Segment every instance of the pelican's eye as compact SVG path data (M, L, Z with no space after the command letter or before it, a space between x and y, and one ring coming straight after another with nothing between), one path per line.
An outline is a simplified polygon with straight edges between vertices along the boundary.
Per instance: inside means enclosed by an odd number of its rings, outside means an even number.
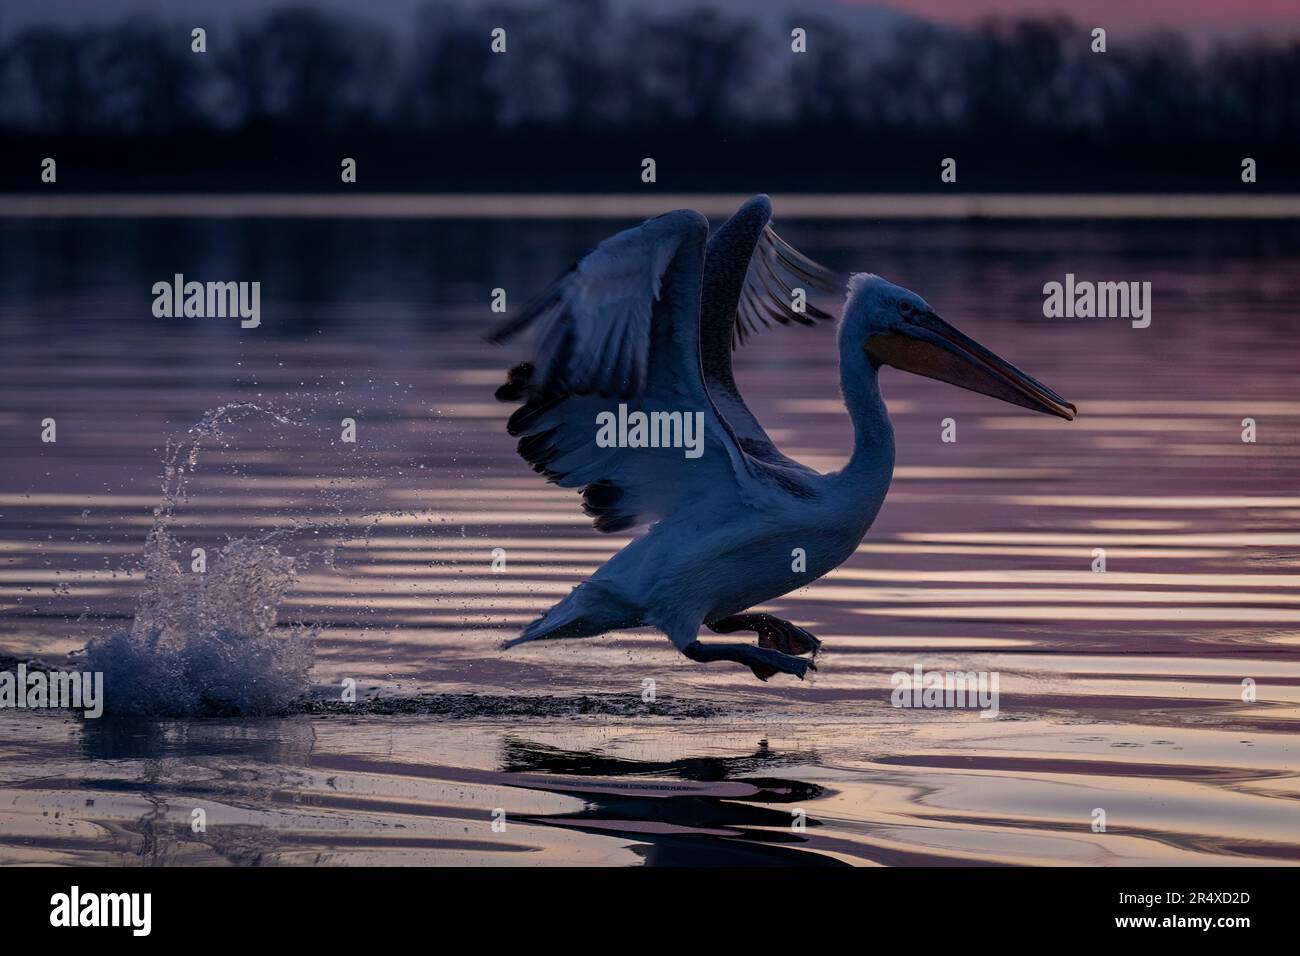
M910 318L917 312L911 301L903 300L898 301L898 309L902 317L906 319Z

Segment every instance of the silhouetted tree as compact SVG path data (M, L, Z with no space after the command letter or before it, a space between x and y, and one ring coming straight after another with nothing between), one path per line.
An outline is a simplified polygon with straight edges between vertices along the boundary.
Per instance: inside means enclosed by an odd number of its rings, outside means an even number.
M220 57L221 71L244 120L274 120L298 126L333 128L382 118L387 106L387 95L393 88L393 40L387 33L366 23L301 7L290 7L269 14L253 26L245 25L237 31L231 50Z
M695 124L721 124L742 113L741 104L752 85L752 72L760 40L753 25L722 17L717 11L701 8L661 19L643 14L633 18L630 61L623 64L629 79L635 82L629 97L648 113L636 119L655 121L674 121Z
M0 101L11 103L19 117L15 125L32 129L51 131L70 131L84 128L94 111L97 79L84 73L81 55L83 37L72 31L41 27L24 30L12 40L5 52L7 86Z
M507 40L513 39L516 60L527 58L520 55L518 36L510 38L510 10L496 7L470 12L449 3L437 3L422 8L418 15L413 42L413 54L404 82L399 106L400 116L417 128L469 129L495 127L501 121L503 108L503 71L510 58L508 41L506 55L493 54L490 47L491 31L498 27L507 30Z
M123 132L164 131L187 127L201 119L197 99L201 83L200 68L206 61L191 54L189 32L138 19L124 22L95 33L77 54L86 65L84 72L95 77L98 114L94 119L97 127Z

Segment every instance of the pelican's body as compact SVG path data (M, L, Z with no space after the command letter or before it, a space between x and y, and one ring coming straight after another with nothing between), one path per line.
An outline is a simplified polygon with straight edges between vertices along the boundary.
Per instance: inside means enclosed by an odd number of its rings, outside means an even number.
M871 525L885 497L892 474L892 446L886 455L870 463L870 474L856 470L816 476L798 498L779 484L760 484L744 512L734 500L705 497L658 522L601 566L573 597L590 620L600 620L602 631L649 625L690 644L701 622L714 622L795 590L833 570L852 554ZM729 513L745 520L718 520ZM796 550L807 556L797 562Z
M943 323L920 297L871 275L853 277L838 334L841 388L854 428L854 451L843 470L823 475L780 454L743 401L732 377L731 345L769 320L805 322L830 317L811 306L799 311L784 297L795 280L825 288L827 272L789 249L769 228L770 205L765 197L755 197L706 243L707 221L689 210L666 214L604 242L498 334L502 338L527 325L540 325L536 359L514 369L497 397L524 403L509 423L523 457L552 482L582 489L586 509L603 532L651 525L507 646L537 639L592 636L621 628L654 626L694 661L731 660L748 665L762 680L780 671L803 677L820 643L809 632L771 615L743 612L812 582L841 564L855 551L885 499L893 473L895 440L878 384L881 364L892 364L1067 418L1075 411L1064 400ZM595 443L597 416L619 403L647 412L702 412L706 432L701 456L692 460L673 448L606 448ZM701 625L723 633L751 629L759 634L758 646L699 641Z

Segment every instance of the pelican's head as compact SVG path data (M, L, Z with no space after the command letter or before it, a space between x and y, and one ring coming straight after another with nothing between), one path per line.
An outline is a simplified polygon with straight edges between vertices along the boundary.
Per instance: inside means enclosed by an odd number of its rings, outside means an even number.
M974 341L940 318L920 296L872 274L857 274L851 278L841 334L861 343L874 366L884 364L962 387L1037 411L1072 420L1078 409L1059 395Z

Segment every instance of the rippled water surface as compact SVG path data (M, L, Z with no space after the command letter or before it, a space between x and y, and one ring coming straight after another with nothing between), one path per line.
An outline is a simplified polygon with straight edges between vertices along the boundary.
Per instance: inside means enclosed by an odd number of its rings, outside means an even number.
M182 571L197 546L216 556L232 538L269 535L297 569L277 621L315 628L314 703L278 717L80 720L61 712L0 712L0 862L315 864L963 863L1106 864L1291 863L1300 855L1300 397L1297 393L1300 229L1291 223L787 223L785 236L832 267L876 271L923 294L945 318L1076 402L1081 416L1069 424L895 371L882 374L899 444L894 486L871 534L843 568L768 608L814 631L825 644L813 679L760 682L736 664L693 665L655 632L497 649L628 539L592 532L574 493L546 485L517 458L492 391L517 353L482 342L492 288L503 286L516 304L618 225L610 222L13 220L0 222L0 653L64 664L95 636L128 628L144 590L145 537L155 525L166 445L219 406L248 402L282 417L238 410L202 449L169 530ZM766 333L738 354L739 378L751 405L786 453L826 470L846 459L850 432L838 398L833 334L827 328ZM262 281L262 327L243 331L233 319L154 319L151 286L178 272L189 278ZM1081 279L1151 281L1154 321L1043 319L1041 286L1072 271ZM995 672L1000 676L1000 715L890 707L892 673L925 669ZM347 678L359 683L361 705L337 701ZM213 608L251 613L235 590ZM57 420L57 443L39 441L44 418ZM357 421L357 443L340 442L342 419ZM956 420L957 442L940 442L942 419ZM1244 418L1254 419L1258 441L1242 442ZM494 548L505 549L505 572L491 572Z

